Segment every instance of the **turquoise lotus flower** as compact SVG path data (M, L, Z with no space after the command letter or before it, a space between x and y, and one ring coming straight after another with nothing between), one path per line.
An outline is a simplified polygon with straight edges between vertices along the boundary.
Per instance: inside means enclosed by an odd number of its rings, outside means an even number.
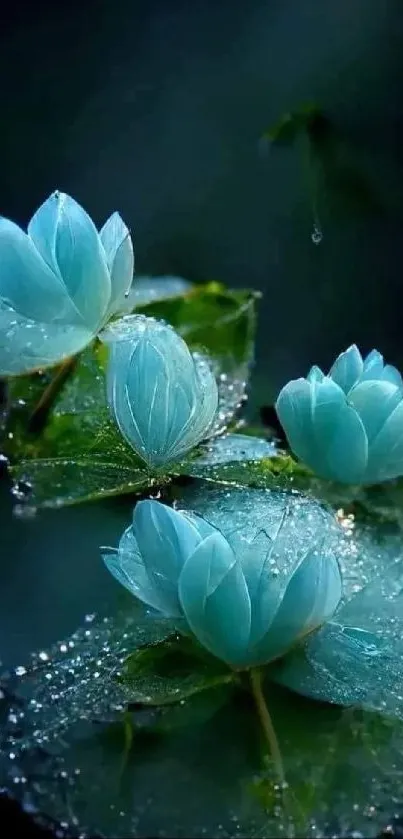
M0 217L0 375L22 374L53 365L82 350L95 336L111 316L122 309L133 278L134 260L132 243L128 230L117 212L113 214L98 233L91 219L80 205L65 193L54 192L32 217L26 233L10 220Z
M191 354L186 344L172 327L151 318L133 315L125 317L111 325L102 334L102 339L110 345L110 355L107 373L107 396L111 411L122 434L135 451L150 467L158 469L178 460L209 434L216 416L218 405L218 392L215 378L207 362L201 358L195 359Z
M178 630L191 633L214 655L236 669L243 669L274 661L331 618L339 603L342 594L341 577L335 550L338 533L333 517L318 504L290 494L277 492L263 493L234 491L235 505L224 491L219 505L205 503L206 518L190 512L177 511L152 500L139 502L134 510L133 523L122 536L118 550L102 555L107 567L117 580L139 599L165 616L175 619ZM222 514L217 527L213 522L220 509Z
M403 382L400 374L393 366L384 364L382 355L374 349L364 360L355 344L338 357L327 376L315 365L306 377L289 382L281 391L276 404L277 413L293 452L320 476L341 482L355 484L371 484L395 478L403 474Z

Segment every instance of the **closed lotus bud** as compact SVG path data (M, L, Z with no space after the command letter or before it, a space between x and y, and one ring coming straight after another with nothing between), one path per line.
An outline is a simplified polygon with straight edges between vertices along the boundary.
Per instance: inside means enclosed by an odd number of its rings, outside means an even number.
M132 526L123 534L118 550L102 556L110 572L140 600L177 621L178 629L190 632L214 655L238 670L270 662L282 656L298 642L331 618L339 603L342 594L341 579L336 553L338 531L332 516L313 500L286 493L236 489L230 495L224 490L204 494L201 505L204 515L174 510L156 501L141 501L135 508Z
M208 434L216 415L218 404L218 392L215 378L208 365L203 359L194 359L185 343L172 327L153 319L135 315L124 318L108 327L103 334L103 340L110 344L110 356L107 374L107 394L111 411L122 434L140 457L152 468L162 468L184 456Z
M312 368L306 379L301 378L290 382L281 390L275 407L292 451L318 475L328 479L351 484L372 484L395 478L403 474L403 382L400 374L393 366L384 364L382 355L374 349L363 361L358 348L354 345L339 356L327 376L317 367Z
M27 233L10 220L0 217L0 375L15 375L50 366L82 350L105 324L111 315L120 310L133 279L134 257L130 235L118 213L113 214L99 233L91 219L80 205L66 194L55 192L40 207L29 222Z

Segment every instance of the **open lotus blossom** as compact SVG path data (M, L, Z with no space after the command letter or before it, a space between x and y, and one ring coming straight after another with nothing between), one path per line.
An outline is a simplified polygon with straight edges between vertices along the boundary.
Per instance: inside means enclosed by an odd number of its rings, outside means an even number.
M0 375L22 374L54 365L79 352L93 339L110 317L124 308L124 301L132 283L134 266L133 246L129 232L118 213L114 213L107 221L99 233L88 214L74 199L63 193L55 192L38 209L29 222L27 233L10 220L0 217Z
M325 478L351 484L371 484L395 478L403 474L403 382L400 374L394 366L384 364L382 355L374 349L364 360L354 344L337 358L327 376L315 365L306 377L291 381L281 390L276 403L276 410L292 451L316 473Z
M107 328L101 336L111 347L107 375L107 395L111 411L123 436L141 458L152 468L161 468L180 459L207 436L216 416L218 405L218 392L215 378L207 362L201 358L195 359L184 341L171 326L151 318L133 315L121 319Z
M336 552L338 530L333 517L317 503L287 493L233 490L231 501L223 490L217 504L205 502L206 516L175 510L154 500L140 501L134 510L133 523L123 534L118 549L102 555L107 567L119 582L144 603L176 621L179 631L193 634L206 649L235 669L244 669L271 662L286 654L292 647L331 618L340 602L342 592L341 577ZM221 528L212 523L216 515ZM226 516L226 502L232 511Z

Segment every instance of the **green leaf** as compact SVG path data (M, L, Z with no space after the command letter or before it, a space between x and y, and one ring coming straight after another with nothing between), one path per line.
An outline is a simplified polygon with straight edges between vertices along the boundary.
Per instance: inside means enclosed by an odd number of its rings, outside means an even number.
M267 747L265 765L247 784L249 792L260 804L266 815L265 824L261 824L258 835L279 836L282 825L285 835L292 835L283 827L288 821L294 825L294 836L309 836L312 823L319 835L345 836L359 834L365 836L374 835L381 831L384 818L391 816L390 801L398 785L396 763L401 767L401 759L398 753L403 741L403 726L400 722L355 709L346 710L300 699L288 691L280 691L268 684L265 692L269 710L280 746L288 786L283 801L273 784L275 777ZM255 736L262 738L257 718L255 724ZM370 807L371 800L379 806ZM266 748L261 739L261 749Z
M180 297L152 302L143 307L137 307L135 311L169 322L181 334L192 349L206 350L214 358L244 363L248 363L253 359L255 328L255 302L261 295L257 292L246 290L229 290L217 282L211 282L205 285L196 286L184 295Z
M122 494L142 494L151 485L147 475L142 469L125 469L118 465L100 460L96 463L89 458L74 458L70 459L56 458L48 459L44 458L31 461L22 461L17 465L10 468L10 473L14 481L13 493L18 500L36 508L55 508L93 501Z
M97 620L51 650L34 655L16 686L19 705L7 719L2 731L3 753L2 786L20 797L28 795L40 812L92 835L117 836L141 835L153 835L162 823L168 836L289 836L287 825L292 818L297 836L315 834L341 836L358 831L364 836L378 835L392 814L392 800L400 800L403 744L403 723L374 713L343 709L307 700L267 681L265 688L266 700L280 746L288 785L286 809L276 788L273 767L252 699L246 691L232 691L221 708L216 687L170 705L146 705L128 713L133 688L115 677L128 650L146 644L155 652L159 639L173 629L136 613L134 618ZM150 669L143 655L139 679ZM68 798L65 784L59 781L61 770L68 776ZM27 783L15 785L19 773L23 773ZM176 663L175 679L185 670ZM163 654L154 669L161 670Z
M223 468L229 464L242 471L242 465L246 465L247 470L253 464L273 454L276 450L275 444L267 440L245 434L231 433L212 439L207 443L200 446L193 457L179 465L180 474L195 477L204 478L209 476L213 467Z
M311 470L302 463L295 460L287 453L280 452L274 456L250 459L226 460L220 462L211 458L211 463L195 460L181 465L181 474L225 485L252 487L271 489L279 488L300 490L332 506L337 510L341 509L345 515L351 513L357 518L393 522L403 528L403 479L398 479L378 485L366 487L341 484L318 478Z
M3 452L14 461L10 469L11 476L17 483L16 496L20 501L18 482L33 488L26 500L33 506L62 506L130 492L142 492L154 482L144 465L124 440L110 418L106 405L104 378L108 349L96 339L81 355L72 374L56 400L49 420L42 434L30 434L27 430L30 416L56 371L13 379L10 384L10 405ZM244 397L249 365L253 356L256 293L246 291L228 291L216 283L190 289L180 296L154 301L135 310L171 322L186 339L194 351L207 351L214 362L219 382L220 404L220 425L231 422ZM169 478L158 478L159 485Z
M212 463L198 462L197 458L189 463L183 465L183 474L225 485L266 488L281 487L288 488L301 486L307 488L311 479L311 474L304 465L296 462L289 455L277 454L270 457L236 460ZM249 438L254 441L254 437Z
M33 438L25 453L25 457L8 469L14 482L14 493L17 499L35 507L60 507L127 493L142 493L153 482L144 465L127 444L105 411L101 410L97 413L92 411L54 415L40 438ZM19 496L21 483L23 488Z
M234 686L234 681L218 682L215 684L211 683L204 689L193 693L183 698L178 702L160 706L158 716L151 725L154 731L164 733L174 731L180 728L200 726L215 716L218 711L230 701Z
M130 313L139 308L153 302L181 296L192 288L193 284L181 277L169 275L156 276L142 275L136 275L135 279L124 306L124 311Z
M176 635L168 639L147 648L137 650L126 659L120 678L131 693L130 705L160 706L180 702L206 690L233 683L236 676L226 666L209 654L192 639Z

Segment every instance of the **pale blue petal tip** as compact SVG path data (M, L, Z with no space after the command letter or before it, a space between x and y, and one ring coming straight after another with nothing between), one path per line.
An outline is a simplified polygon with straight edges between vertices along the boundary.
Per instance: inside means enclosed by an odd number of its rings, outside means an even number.
M392 479L403 475L403 383L400 373L390 365L384 365L382 354L373 349L363 361L358 348L353 345L337 358L327 378L317 367L312 367L306 378L290 382L280 392L276 405L277 413L292 451L320 477L347 484L370 484Z
M104 225L99 234L105 253L111 280L111 295L107 312L111 315L120 312L125 309L127 297L132 284L134 271L134 254L133 245L130 233L118 212L114 212Z

